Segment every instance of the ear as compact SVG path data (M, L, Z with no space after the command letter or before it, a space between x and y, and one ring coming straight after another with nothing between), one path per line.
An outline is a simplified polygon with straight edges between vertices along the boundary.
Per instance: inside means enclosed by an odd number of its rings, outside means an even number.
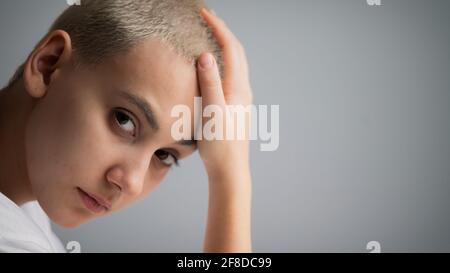
M23 77L25 88L29 95L35 98L44 97L52 81L56 71L61 68L71 60L72 54L72 45L70 36L67 32L60 30L56 30L47 35L32 52L25 63Z

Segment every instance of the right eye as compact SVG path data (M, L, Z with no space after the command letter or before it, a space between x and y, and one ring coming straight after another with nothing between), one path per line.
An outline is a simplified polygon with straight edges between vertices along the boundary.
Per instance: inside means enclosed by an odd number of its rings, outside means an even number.
M117 123L121 129L132 136L136 136L136 125L132 117L129 115L123 110L115 110L114 113L114 118Z
M157 150L155 153L156 156L165 166L170 167L174 165L179 166L178 159L174 154L164 150Z

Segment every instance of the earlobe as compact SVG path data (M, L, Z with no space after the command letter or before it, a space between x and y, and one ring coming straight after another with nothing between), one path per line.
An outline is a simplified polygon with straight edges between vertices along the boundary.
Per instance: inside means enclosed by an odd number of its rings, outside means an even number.
M29 95L35 98L39 98L45 96L49 86L52 82L57 74L56 72L59 70L71 60L72 54L72 45L70 35L66 32L59 29L48 34L33 51L28 58L24 66L23 79L25 88Z

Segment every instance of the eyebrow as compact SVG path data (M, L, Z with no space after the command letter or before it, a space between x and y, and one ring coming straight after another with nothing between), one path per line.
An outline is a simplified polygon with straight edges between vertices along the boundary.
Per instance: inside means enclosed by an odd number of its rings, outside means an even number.
M152 129L157 130L159 129L159 126L157 122L153 111L150 103L148 102L143 98L130 92L124 91L119 91L119 95L133 104L142 111L149 125ZM189 140L181 140L176 143L179 144L183 146L194 146L194 149L197 149L197 140L193 139Z
M152 129L157 130L159 129L159 126L155 118L155 116L150 103L148 102L143 98L130 92L123 91L119 91L119 95L133 104L142 111L149 125Z

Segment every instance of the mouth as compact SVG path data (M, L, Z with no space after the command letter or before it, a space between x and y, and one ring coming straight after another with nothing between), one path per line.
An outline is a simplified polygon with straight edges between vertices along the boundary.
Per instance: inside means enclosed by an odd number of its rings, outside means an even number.
M99 214L107 211L111 208L111 204L103 199L103 198L97 196L93 194L88 193L81 189L81 188L77 187L77 189L82 201L87 209L96 214Z

